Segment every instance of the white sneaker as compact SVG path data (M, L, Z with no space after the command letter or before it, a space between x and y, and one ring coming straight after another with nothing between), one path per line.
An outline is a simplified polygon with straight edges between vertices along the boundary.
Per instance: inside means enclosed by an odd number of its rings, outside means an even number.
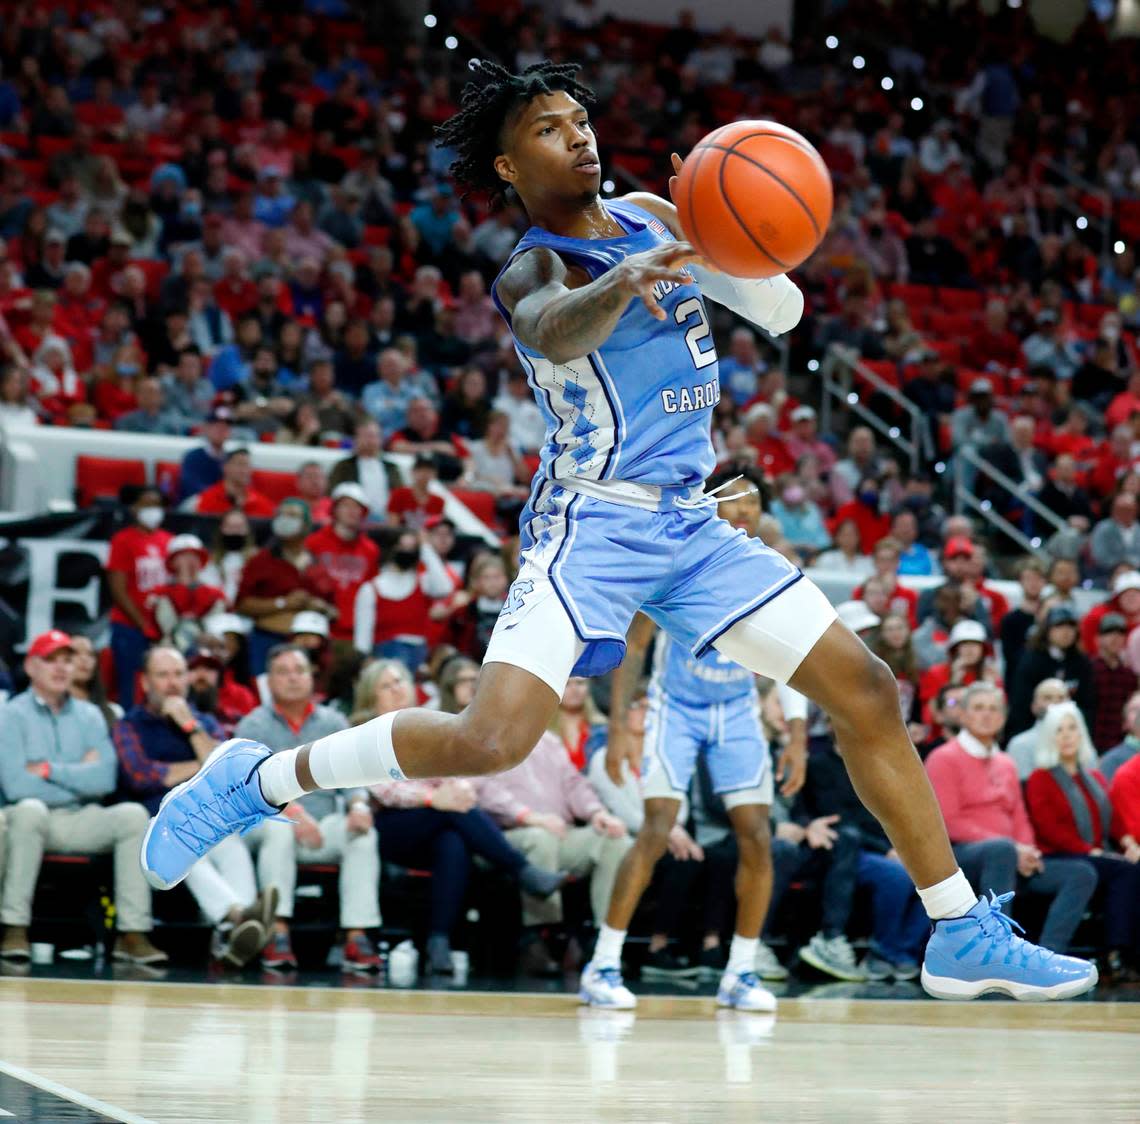
M787 980L789 975L788 971L779 960L773 950L762 941L758 943L754 964L754 969L757 976L764 981L781 982Z
M775 1012L777 1005L776 997L762 985L756 975L752 972L737 973L733 971L726 970L720 982L717 994L717 1002L719 1006L732 1008L737 1010L767 1013Z
M598 967L592 960L582 971L580 979L579 1000L592 1006L620 1010L633 1010L636 1006L637 1000L633 993L624 985L620 967Z

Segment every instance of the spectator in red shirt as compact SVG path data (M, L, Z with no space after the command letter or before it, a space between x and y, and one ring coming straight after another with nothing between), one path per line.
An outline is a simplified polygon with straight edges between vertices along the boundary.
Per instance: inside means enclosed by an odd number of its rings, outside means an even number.
M1044 854L1085 859L1094 866L1103 895L1109 972L1114 978L1126 974L1136 979L1132 969L1140 964L1135 958L1140 954L1140 849L1110 800L1108 783L1096 767L1097 757L1079 708L1069 701L1050 707L1042 719L1037 755L1038 767L1026 781L1026 804L1038 843Z
M888 534L891 520L889 514L880 510L880 492L878 478L867 476L859 480L854 499L838 508L832 520L832 527L837 527L847 519L854 521L859 530L861 551L869 555L877 542Z
M1093 607L1081 621L1081 645L1085 652L1091 655L1097 651L1097 639L1101 621L1110 614L1118 614L1124 617L1128 634L1140 624L1140 573L1129 568L1116 575L1110 586L1112 595L1109 599Z
M1125 834L1120 841L1130 862L1140 862L1140 847L1136 844L1140 836L1140 753L1120 766L1114 776L1110 790L1110 797L1115 811L1119 815Z
M1130 375L1126 389L1115 396L1107 407L1104 420L1105 424L1110 430L1121 424L1130 423L1133 415L1140 412L1140 369Z
M376 576L358 588L354 608L354 643L357 651L383 658L400 660L414 674L428 655L427 637L432 627L430 612L432 602L453 593L455 583L451 573L422 532L407 529L401 532L384 559Z
M112 536L107 567L108 582L112 603L111 616L111 646L117 687L118 703L128 710L135 701L135 681L150 642L158 638L158 630L148 606L149 595L167 581L165 554L171 534L160 529L165 513L158 488L146 487L140 490L128 485L119 499L130 508L132 524Z
M332 494L331 523L308 536L304 546L331 578L336 593L335 602L338 613L331 630L333 639L351 642L353 638L354 606L357 590L379 572L380 548L362 530L370 510L363 489L359 484L348 482L337 485Z
M1006 720L1005 698L999 687L977 682L966 689L961 710L962 731L927 757L925 765L961 869L977 889L1002 894L1017 888L1051 898L1039 943L1060 954L1065 952L1097 884L1096 870L1082 860L1056 856L1042 857L1024 802L1016 765L999 747L996 739Z
M257 303L258 297L257 286L248 274L246 257L242 250L232 246L223 253L223 274L214 287L213 292L215 304L234 321L253 310Z
M826 474L836 462L836 455L832 447L819 437L816 411L809 405L799 405L790 413L791 429L784 439L785 445L789 454L798 464L803 456L809 454L814 455L818 463L820 472Z
M201 583L201 573L210 556L199 538L192 534L179 534L168 541L166 552L166 566L172 579L151 592L149 606L163 641L185 651L197 643L205 620L211 615L226 610L226 599L223 589Z
M991 363L1006 370L1021 367L1021 344L1016 334L1009 330L1007 305L1003 299L995 298L988 301L985 308L982 325L974 331L967 353L970 366L979 369L987 369Z
M795 463L783 439L775 431L775 414L769 403L759 402L750 407L743 417L748 442L757 452L757 463L767 478L772 480L785 473L795 472Z
M444 509L444 499L430 490L438 474L435 456L428 454L417 455L413 465L411 486L403 486L392 491L388 507L388 513L392 520L415 530L421 530L429 518L443 515Z
M186 501L183 508L202 514L221 515L233 509L240 510L250 518L268 518L274 514L274 504L269 498L252 487L252 464L249 449L237 448L226 453L222 468L222 479Z
M1063 423L1055 428L1047 443L1047 450L1053 458L1066 454L1072 455L1081 470L1094 462L1097 450L1096 444L1088 434L1089 417L1080 406L1071 406Z
M308 511L302 500L290 498L278 505L272 524L273 536L268 545L250 558L244 569L235 607L236 612L253 620L253 627L249 637L250 674L255 677L265 671L265 662L269 649L289 638L295 614L305 610L317 611L331 618L337 613L332 601L335 594L329 577L315 565L313 557L304 544L312 526Z
M898 573L903 544L889 536L876 543L872 551L872 560L875 572L887 596L886 610L877 615L898 614L905 615L912 630L918 626L918 594L913 590L902 586L898 581ZM852 593L853 599L863 599L863 590L861 586Z
M1114 493L1123 477L1129 473L1136 461L1132 452L1133 436L1131 426L1126 423L1115 427L1098 449L1095 463L1086 476L1087 489L1095 498L1102 499Z
M960 620L953 626L947 640L947 660L931 667L924 672L920 680L919 695L923 707L922 721L932 726L934 721L930 706L946 686L965 686L981 680L1001 686L1001 679L993 662L989 657L990 642L985 627L973 620Z

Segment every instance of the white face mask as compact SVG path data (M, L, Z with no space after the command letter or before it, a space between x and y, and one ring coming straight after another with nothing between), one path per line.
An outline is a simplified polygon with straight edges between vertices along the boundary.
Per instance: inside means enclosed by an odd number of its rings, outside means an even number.
M278 538L287 539L298 536L304 530L304 523L298 516L282 515L275 518L272 522L272 531Z
M163 522L165 513L163 508L155 506L149 506L139 510L137 516L139 523L147 529L153 530L160 526Z

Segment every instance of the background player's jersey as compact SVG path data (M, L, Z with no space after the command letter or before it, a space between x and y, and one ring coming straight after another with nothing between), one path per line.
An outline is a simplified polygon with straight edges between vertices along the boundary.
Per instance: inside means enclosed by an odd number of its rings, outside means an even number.
M540 475L553 480L617 480L662 486L694 486L702 484L716 464L710 437L710 417L720 394L717 354L698 285L694 282L679 286L659 282L655 294L667 317L661 322L651 315L640 299L633 299L611 335L597 352L557 365L515 339L515 346L548 426L541 461ZM606 201L606 208L627 233L614 239L569 239L532 227L518 243L508 262L526 250L544 245L595 280L628 256L676 240L664 224L644 209L623 201ZM496 283L491 292L509 327L512 319L498 299Z
M755 677L750 671L724 656L716 648L710 648L701 658L694 657L688 647L674 640L663 630L658 630L650 688L651 694L663 694L670 699L698 706L712 706L755 694Z

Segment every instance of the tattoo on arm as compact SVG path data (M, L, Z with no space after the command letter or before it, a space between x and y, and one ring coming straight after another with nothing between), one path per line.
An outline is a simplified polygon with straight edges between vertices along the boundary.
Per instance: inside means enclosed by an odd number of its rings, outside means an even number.
M556 253L546 249L536 249L520 256L498 282L498 296L511 315L513 328L519 340L554 362L564 362L587 354L601 346L610 335L633 297L613 269L597 279L577 288L567 285L568 269Z

